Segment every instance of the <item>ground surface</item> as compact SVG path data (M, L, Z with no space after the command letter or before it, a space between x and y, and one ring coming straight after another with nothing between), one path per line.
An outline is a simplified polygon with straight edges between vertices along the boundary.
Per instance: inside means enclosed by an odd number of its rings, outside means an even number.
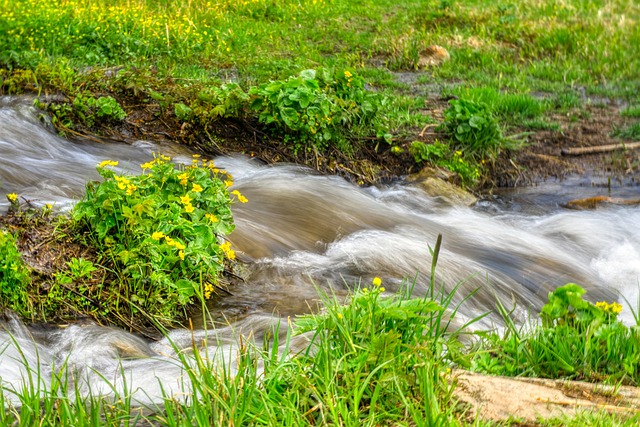
M475 419L476 415L485 420L500 422L510 420L521 426L536 426L541 419L549 419L565 415L572 416L584 411L607 411L611 413L633 415L639 413L640 403L640 389L634 387L622 386L618 388L603 385L572 381L529 378L512 378L488 376L464 371L454 372L457 383L455 394L461 406L466 408L471 419Z

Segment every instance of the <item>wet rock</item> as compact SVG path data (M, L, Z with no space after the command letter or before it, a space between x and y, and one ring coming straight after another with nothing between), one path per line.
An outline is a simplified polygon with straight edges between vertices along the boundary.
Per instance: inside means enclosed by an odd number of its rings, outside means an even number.
M412 175L407 178L408 181L413 183L427 193L429 196L439 198L447 204L453 206L472 206L477 202L477 198L472 194L448 181L452 175L448 172L438 169L430 168L426 168L416 174Z
M603 205L640 205L640 199L630 199L614 198L606 196L597 196L581 199L575 199L568 202L564 205L566 208L580 210L591 209L595 209Z

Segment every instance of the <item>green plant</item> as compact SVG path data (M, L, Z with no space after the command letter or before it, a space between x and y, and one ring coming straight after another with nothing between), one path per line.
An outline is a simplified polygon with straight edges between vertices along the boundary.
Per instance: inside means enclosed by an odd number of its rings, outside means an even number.
M634 140L640 140L640 122L636 123L628 126L620 128L614 130L613 135L623 138Z
M444 113L444 121L439 129L445 132L452 140L456 149L460 150L466 155L478 160L486 158L495 158L501 150L504 140L503 134L496 120L486 104L471 101L463 99L449 101L450 106Z
M640 118L640 105L633 105L635 106L630 106L623 109L620 113L621 115L625 117L629 117Z
M28 294L28 287L31 283L31 279L29 271L22 259L19 251L16 245L16 237L7 231L0 229L0 307L6 307L16 312L22 316L29 316L30 312Z
M302 71L298 76L281 81L275 81L252 88L249 93L253 98L251 109L259 114L259 121L285 134L285 143L292 144L295 151L302 149L310 150L314 147L321 152L327 150L331 144L347 152L351 151L351 146L346 140L349 130L369 124L374 119L381 102L378 95L366 91L364 79L348 70L332 72L328 69Z
M77 94L73 101L72 105L75 113L86 126L91 127L95 124L97 120L107 120L122 121L126 116L125 112L114 98L110 96L96 98L86 92Z
M171 322L180 317L179 313L198 296L209 298L225 266L225 260L236 258L229 243L220 240L234 228L230 207L231 198L246 203L246 198L236 190L229 194L227 188L232 184L231 177L216 168L214 164L194 157L192 165L176 167L167 156L160 155L152 161L142 165L144 173L138 176L118 175L111 168L118 162L104 161L97 168L104 182L88 184L85 198L76 205L72 214L75 221L86 229L104 257L111 260L123 283L110 285L120 287L120 296L132 304L134 313L141 311L156 317L161 322Z
M623 308L619 303L598 302L594 304L583 299L584 289L576 284L570 283L557 289L549 294L549 301L541 310L542 325L527 330L514 324L506 310L499 304L499 309L507 326L502 336L496 333L481 334L485 338L480 347L480 351L476 351L471 364L473 369L494 374L537 376L553 378L566 377L582 380L603 381L636 385L640 383L640 329L636 326L628 327L616 318Z

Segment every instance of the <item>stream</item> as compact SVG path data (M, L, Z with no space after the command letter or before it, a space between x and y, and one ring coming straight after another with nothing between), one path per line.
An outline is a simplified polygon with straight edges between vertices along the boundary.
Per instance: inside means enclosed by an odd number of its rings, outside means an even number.
M443 197L430 197L416 185L404 181L362 189L338 177L320 175L310 169L289 164L269 165L241 155L216 158L216 165L233 174L235 186L250 202L232 205L236 228L229 238L243 265L244 282L231 288L232 295L222 297L208 307L212 315L229 319L229 324L213 327L203 317L195 320L195 330L171 330L165 339L152 343L122 330L86 323L36 331L11 318L0 326L0 378L7 403L20 404L14 391L28 387L36 372L41 373L33 386L45 393L57 368L65 364L79 373L75 393L109 396L129 389L135 402L146 406L161 403L163 394L180 396L187 380L183 366L176 361L178 352L207 337L208 354L229 364L240 337L252 336L257 342L281 320L288 321L318 305L319 292L330 292L342 299L355 284L369 285L374 277L381 277L388 293L400 289L406 277L415 281L414 294L423 296L428 288L431 259L430 249L440 233L444 236L435 279L448 290L459 284L454 300L456 304L475 291L461 306L459 320L463 322L494 308L497 297L510 308L516 302L522 320L546 303L548 291L572 281L586 288L588 300L620 301L625 308L622 315L625 322L634 322L626 301L637 308L640 268L640 207L611 206L595 210L567 210L562 205L572 199L603 195L638 198L639 186L613 184L610 189L594 178L574 178L561 182L547 182L531 188L502 190L470 207L452 205ZM117 143L103 144L91 141L74 142L58 137L27 99L0 96L0 213L9 209L5 193L15 193L35 207L53 203L55 210L64 212L83 195L85 182L99 178L95 166L104 159L119 160L119 171L138 173L140 164L149 161L156 151L188 164L192 153L185 147L141 141L129 145ZM307 345L305 336L297 337L290 351ZM482 327L497 319L489 316Z

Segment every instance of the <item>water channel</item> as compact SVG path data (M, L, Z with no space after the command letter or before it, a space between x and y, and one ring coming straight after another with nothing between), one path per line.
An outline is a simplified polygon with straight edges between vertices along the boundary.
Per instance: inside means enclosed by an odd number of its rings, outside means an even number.
M446 198L428 196L419 186L402 181L362 189L338 177L324 176L306 168L286 164L271 166L243 156L216 158L216 164L234 175L235 185L250 201L232 206L237 229L229 237L243 264L246 281L231 288L232 295L212 303L210 310L231 320L229 325L207 330L172 330L166 339L151 343L124 331L90 324L74 325L37 334L15 318L0 327L0 381L7 390L23 388L33 370L40 369L43 390L47 389L49 377L63 362L82 373L86 379L77 392L108 395L127 386L141 405L162 402L162 392L180 394L185 380L182 366L176 362L176 352L208 334L211 355L231 354L239 334L258 337L272 325L307 311L318 302L318 289L344 296L355 283L369 284L374 276L381 276L388 292L396 291L407 277L416 278L415 293L423 295L428 285L431 256L429 248L442 233L443 243L437 270L437 282L450 289L461 282L456 301L477 290L461 309L461 318L472 318L493 308L497 297L508 305L516 302L524 317L530 309L534 314L545 302L549 291L570 281L581 284L592 300L619 300L625 307L625 322L633 321L625 299L636 305L640 283L640 207L614 205L603 209L578 211L562 207L570 199L600 195L638 197L640 187L628 184L604 188L591 178L544 183L535 187L499 192L471 207L452 204ZM87 180L99 179L95 167L103 159L119 160L119 170L135 173L157 151L171 156L175 161L189 163L192 155L186 148L143 141L127 144L88 141L74 142L58 137L26 99L0 97L0 194L15 192L36 207L50 202L61 212L82 196ZM135 349L139 357L122 359L122 346ZM0 213L9 207L3 195L0 199ZM12 393L4 391L8 402L18 402Z

